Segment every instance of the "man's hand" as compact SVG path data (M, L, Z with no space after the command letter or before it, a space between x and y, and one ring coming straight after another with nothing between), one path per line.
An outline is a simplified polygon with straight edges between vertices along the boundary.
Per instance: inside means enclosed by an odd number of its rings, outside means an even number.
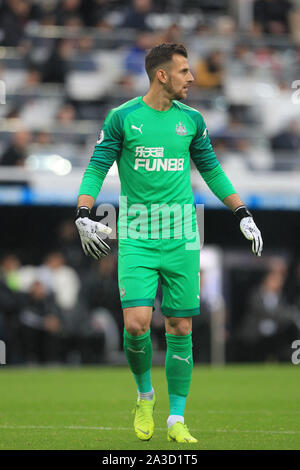
M113 229L99 222L94 221L89 218L89 209L86 207L80 207L77 211L77 216L75 220L76 225L80 236L83 249L84 253L88 256L90 255L97 260L105 256L110 252L110 248L101 238L101 234L105 233L109 235Z
M263 242L260 230L258 228L255 223L251 214L245 206L237 208L234 213L240 221L240 228L243 234L247 239L252 241L252 252L257 256L261 256L263 248Z

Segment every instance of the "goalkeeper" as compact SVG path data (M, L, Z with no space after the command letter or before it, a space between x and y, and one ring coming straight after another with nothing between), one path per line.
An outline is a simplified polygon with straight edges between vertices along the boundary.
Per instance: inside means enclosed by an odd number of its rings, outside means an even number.
M118 280L124 319L124 350L132 373L136 382L138 395L133 426L137 437L142 440L150 440L154 431L153 411L156 399L151 379L152 344L150 334L150 327L157 286L160 278L163 293L162 312L165 317L166 341L167 347L165 367L169 398L169 416L167 420L167 440L182 443L194 443L198 440L191 435L184 421L185 406L191 382L193 365L192 342L192 317L199 314L200 244L190 176L190 157L211 190L235 215L239 221L241 230L245 237L252 242L252 252L259 257L262 251L262 238L252 216L239 197L221 167L211 146L207 129L202 116L197 110L181 103L194 79L190 70L185 47L177 44L160 44L147 53L144 66L151 82L147 94L135 98L110 111L106 118L92 156L83 177L79 191L76 223L81 239L84 253L98 259L108 254L110 248L101 238L102 233L109 233L112 229L90 219L90 211L97 197L107 172L113 163L117 162L121 184L120 210L118 223L119 239ZM161 217L162 209L174 209L174 218ZM189 215L182 219L181 214Z

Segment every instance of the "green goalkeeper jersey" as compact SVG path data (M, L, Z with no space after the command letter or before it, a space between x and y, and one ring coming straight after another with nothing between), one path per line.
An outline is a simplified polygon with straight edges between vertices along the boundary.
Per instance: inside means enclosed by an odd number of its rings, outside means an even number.
M171 232L166 237L174 238L174 229L183 223L186 229L184 233L190 239L190 229L194 232L196 218L190 175L190 157L201 174L219 175L222 170L211 145L207 129L202 115L196 110L180 102L174 100L168 110L160 111L153 109L144 102L141 95L110 111L106 118L89 164L85 172L78 195L87 194L96 199L104 179L110 167L116 160L121 184L121 193L119 221L119 237L121 229L125 239L129 234L123 230L138 219L139 227L140 238L159 238L164 228L164 220L169 224L165 233ZM229 181L224 185L224 177L222 195L217 194L219 198L235 192ZM183 218L184 210L190 207L186 212L191 214L191 225ZM163 215L163 208L171 213L171 218L167 222ZM155 218L159 225L151 224ZM139 238L134 236L128 238Z

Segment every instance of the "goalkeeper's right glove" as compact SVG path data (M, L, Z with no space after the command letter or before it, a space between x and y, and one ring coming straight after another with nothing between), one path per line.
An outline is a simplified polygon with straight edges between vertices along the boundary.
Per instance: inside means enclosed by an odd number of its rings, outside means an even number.
M260 230L259 230L254 221L252 215L249 211L245 206L240 206L234 210L234 214L240 222L240 229L243 234L247 239L252 241L252 251L255 255L260 257L262 253L263 247L263 242Z
M90 209L84 206L80 206L77 210L75 221L81 240L82 247L84 252L87 256L91 256L97 260L105 256L110 252L110 248L101 238L101 234L105 233L109 235L113 229L99 222L94 221L90 219Z

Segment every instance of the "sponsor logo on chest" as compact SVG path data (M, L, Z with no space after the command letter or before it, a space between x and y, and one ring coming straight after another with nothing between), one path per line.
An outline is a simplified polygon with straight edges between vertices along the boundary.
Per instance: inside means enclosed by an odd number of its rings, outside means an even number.
M144 168L147 171L182 171L184 163L184 158L164 158L164 147L150 147L140 146L135 148L135 162L134 169L138 171L140 168Z

